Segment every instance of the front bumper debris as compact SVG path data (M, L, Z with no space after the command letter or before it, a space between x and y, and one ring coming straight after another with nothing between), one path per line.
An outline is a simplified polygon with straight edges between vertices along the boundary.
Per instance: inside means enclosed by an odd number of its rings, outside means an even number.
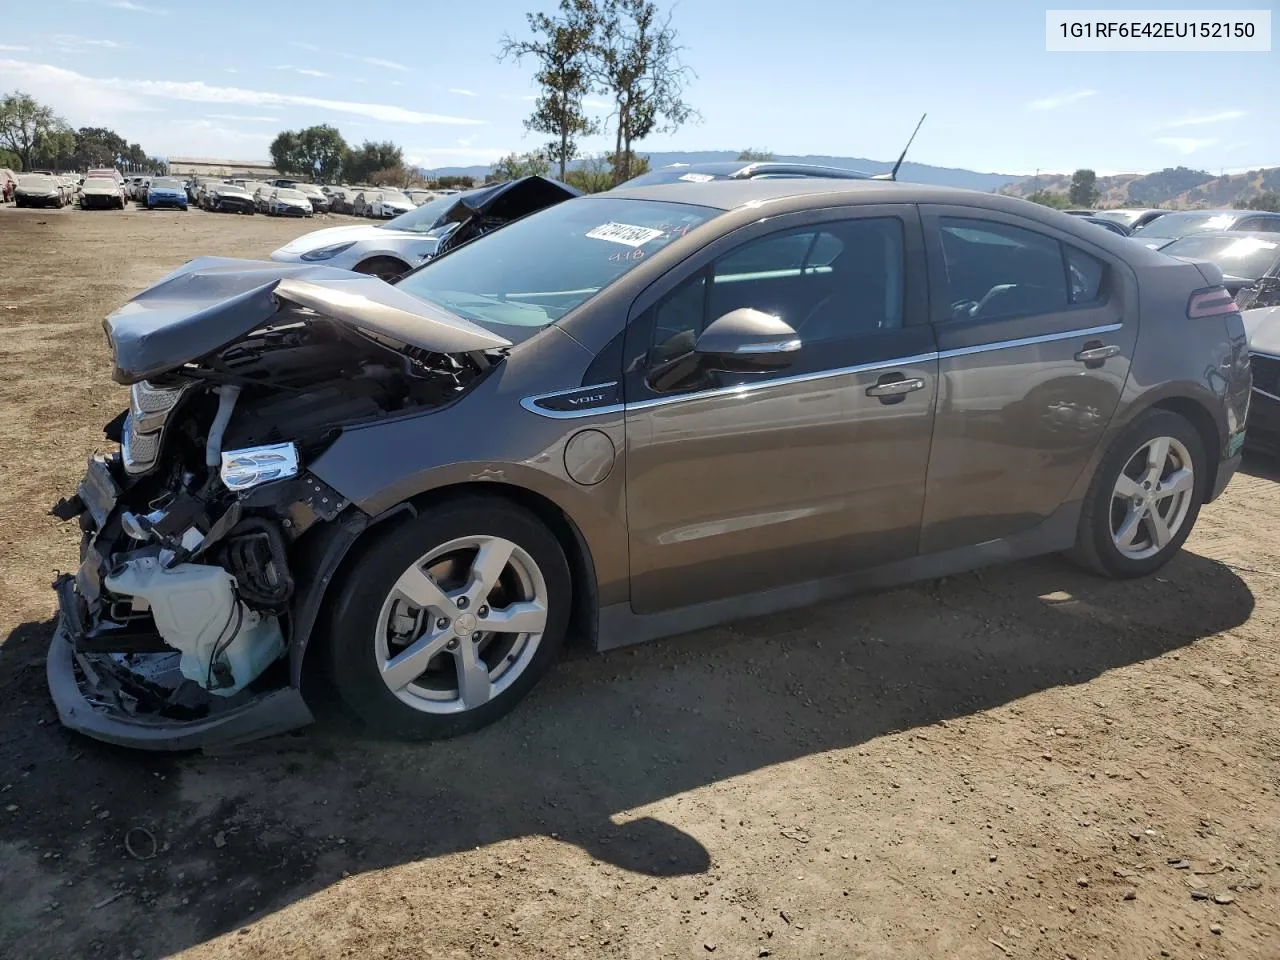
M46 660L47 683L62 725L103 742L152 751L178 751L243 742L281 733L312 723L313 717L299 690L292 686L261 694L207 716L182 720L130 711L128 695L109 680L113 663L104 656L77 654L64 617L60 617ZM177 653L154 658L176 661Z

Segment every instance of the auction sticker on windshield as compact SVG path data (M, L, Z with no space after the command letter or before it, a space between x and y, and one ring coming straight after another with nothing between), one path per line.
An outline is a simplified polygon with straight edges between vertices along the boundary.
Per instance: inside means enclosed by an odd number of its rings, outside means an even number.
M695 173L690 172L680 176L678 180L699 183L712 182L716 178L710 174Z
M664 235L664 231L645 227L614 222L608 222L592 229L584 235L588 238L602 240L621 244L631 247L639 247Z

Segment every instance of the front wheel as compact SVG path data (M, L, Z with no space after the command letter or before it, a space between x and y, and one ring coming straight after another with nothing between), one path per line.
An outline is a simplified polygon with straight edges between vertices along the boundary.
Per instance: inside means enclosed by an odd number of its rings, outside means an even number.
M508 712L524 697L554 661L567 630L572 588L567 562L557 539L536 517L501 499L470 497L441 505L398 527L363 555L347 580L335 605L328 642L329 664L334 684L345 702L377 731L410 739L440 739L480 729Z
M1209 464L1200 435L1184 417L1167 410L1151 410L1137 418L1116 440L1103 458L1085 499L1073 558L1102 575L1118 578L1145 576L1162 567L1181 547L1192 530L1205 496Z

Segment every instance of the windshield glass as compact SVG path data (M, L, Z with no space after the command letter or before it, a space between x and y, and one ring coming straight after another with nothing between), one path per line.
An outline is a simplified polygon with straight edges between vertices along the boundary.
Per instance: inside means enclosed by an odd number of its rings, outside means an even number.
M1239 216L1231 213L1207 212L1168 213L1134 231L1135 236L1142 235L1179 237L1194 232L1227 230Z
M383 200L390 202L410 202L407 196L396 190L389 190L385 189L380 192Z
M160 178L152 181L152 186L156 188L179 190L183 189L182 184L179 180L172 178Z
M1216 264L1225 275L1252 280L1261 278L1280 257L1280 242L1245 236L1231 237L1193 237L1179 238L1159 251L1171 256L1186 257L1208 260Z
M305 196L297 190L289 189L277 189L274 195L281 200L300 201L307 200Z
M436 226L441 217L458 201L458 195L436 198L379 226L388 229L402 230L418 233L426 233Z
M688 204L620 199L584 198L569 200L509 224L477 242L466 244L398 281L397 288L442 307L466 319L490 325L538 328L552 323L688 231L720 214L721 210Z
M87 178L83 186L86 189L104 189L113 191L117 189L117 184L113 179L99 178Z
M35 174L31 175L24 175L19 177L19 185L26 187L44 187L53 185L54 182L52 176L44 175Z

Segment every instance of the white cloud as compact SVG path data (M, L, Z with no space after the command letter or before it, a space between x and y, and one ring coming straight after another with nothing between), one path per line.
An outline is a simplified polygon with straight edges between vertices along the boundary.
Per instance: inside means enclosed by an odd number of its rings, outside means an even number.
M219 142L227 145L268 143L273 139L272 135L259 132L243 131L217 124L208 119L186 119L175 121L173 125L184 132L184 141L198 137L204 139L215 139Z
M1205 139L1170 137L1159 137L1155 142L1172 148L1184 155L1190 154L1213 145L1219 142L1214 138Z
M223 72L229 74L237 74L238 70L234 68L228 68L223 68Z
M1166 123L1164 127L1169 129L1217 123L1246 118L1249 114L1244 110L1228 110L1210 114L1195 115Z
M134 2L130 0L78 0L78 2L89 2L95 5L113 9L152 15L168 15L168 11Z
M1098 91L1091 89L1085 89L1039 99L1032 101L1029 105L1029 109L1036 110L1051 110L1061 108L1088 98L1097 95Z
M448 92L461 96L472 97L477 97L478 94L470 90L462 88L449 88Z
M413 147L404 149L406 162L414 166L429 168L444 166L461 166L490 164L513 151L507 148L462 147Z
M322 52L320 47L310 43L298 41L289 41L289 45L293 47L311 52Z
M93 46L107 48L120 48L127 45L109 39L97 38L89 38L68 34L58 34L51 37L51 42L56 46L71 50Z
M202 81L146 80L89 77L60 66L0 58L0 89L13 85L27 90L62 113L81 118L81 122L108 119L94 115L155 108L154 100L272 109L303 107L326 112L359 116L389 124L477 126L486 122L479 119L423 112L395 105L331 99L207 84Z
M358 60L367 64L387 69L398 71L409 71L408 67L400 63L382 58L345 54L341 54L346 58Z
M0 52L24 52L29 50L29 48L25 46L4 44L0 44Z
M325 78L330 76L329 74L315 69L298 67L285 64L287 65L276 65L274 69L280 71L290 71L301 75L318 78Z
M212 119L218 119L236 122L268 122L275 123L282 122L279 117L267 115L233 114L212 113L206 115Z
M612 104L605 101L592 98L586 98L581 102L584 108L596 110L608 110L612 109Z

